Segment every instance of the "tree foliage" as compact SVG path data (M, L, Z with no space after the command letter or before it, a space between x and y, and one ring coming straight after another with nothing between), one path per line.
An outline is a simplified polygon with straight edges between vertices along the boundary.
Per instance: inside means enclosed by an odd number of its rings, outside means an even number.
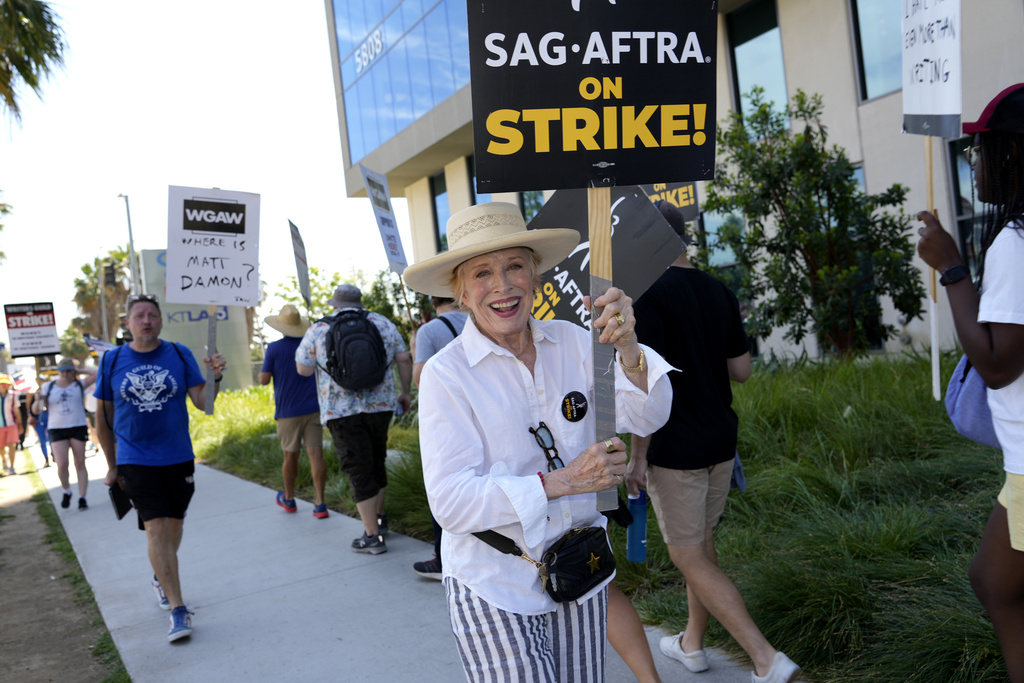
M907 190L896 183L881 194L867 195L856 180L853 167L842 148L828 145L827 131L822 122L822 98L798 91L785 111L776 111L758 87L750 92L751 110L746 120L740 112L731 112L728 127L718 129L719 162L715 180L709 184L705 210L726 213L741 211L747 221L745 227L727 223L720 232L718 245L732 248L744 274L744 286L755 305L747 323L749 333L763 337L777 326L788 326L785 338L798 343L811 332L823 350L836 355L852 355L866 350L872 337L883 340L895 335L896 329L881 322L880 296L889 296L897 310L909 319L921 316L924 291L919 271L912 263L914 248L908 236L910 219L901 209Z
M91 350L85 340L83 333L71 323L61 335L59 339L60 347L60 353L63 357L77 359L83 367L85 362L91 355Z
M63 66L63 57L66 46L62 29L57 22L58 17L51 9L49 4L40 0L0 0L0 102L14 120L20 121L21 115L18 99L19 85L26 85L39 96L42 82L55 68Z
M362 301L365 308L383 315L393 322L408 342L414 326L410 322L410 316L417 327L425 321L423 317L430 309L428 297L413 291L404 285L399 276L388 270L381 270L371 283L362 270L355 270L346 278L336 271L331 275L319 268L310 266L309 273L311 308L308 312L310 319L314 321L332 312L332 307L327 303L338 286L345 282L356 285L363 293ZM277 296L286 303L293 304L302 312L305 305L299 289L297 277L292 276L277 290ZM407 314L407 308L411 309L412 315Z

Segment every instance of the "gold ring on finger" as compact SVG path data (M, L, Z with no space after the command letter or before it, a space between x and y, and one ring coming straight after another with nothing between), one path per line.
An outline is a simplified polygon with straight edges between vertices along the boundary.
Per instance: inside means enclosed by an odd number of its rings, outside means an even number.
M625 324L625 320L624 316L620 313L615 313L614 318L619 326L623 326Z
M606 439L604 442L607 452L610 453L616 451L614 442L610 439Z

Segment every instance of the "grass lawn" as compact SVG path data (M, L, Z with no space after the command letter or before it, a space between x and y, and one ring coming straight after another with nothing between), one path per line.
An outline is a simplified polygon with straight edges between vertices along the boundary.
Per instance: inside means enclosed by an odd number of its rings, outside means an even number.
M716 541L721 566L738 586L753 617L769 640L802 665L811 680L945 683L1007 680L994 630L968 584L967 569L1002 481L1001 453L957 436L940 403L932 399L929 361L923 355L853 361L759 366L746 384L734 386L740 425L739 450L749 485L746 493L732 493ZM192 429L197 455L208 464L273 488L280 488L280 448L275 434L272 393L264 386L219 395L213 419L193 410ZM671 565L652 513L649 518L647 563L625 562L625 530L613 525L612 536L619 563L618 585L631 597L644 620L677 631L685 625L686 603L681 577ZM389 459L388 513L391 529L430 541L432 533L420 468L415 409L392 427L388 446L406 455ZM335 510L355 516L355 506L328 439L325 449L328 463L327 505ZM706 644L743 654L735 643L714 621ZM308 464L301 457L297 496L313 499ZM943 378L950 374L957 358L943 357Z

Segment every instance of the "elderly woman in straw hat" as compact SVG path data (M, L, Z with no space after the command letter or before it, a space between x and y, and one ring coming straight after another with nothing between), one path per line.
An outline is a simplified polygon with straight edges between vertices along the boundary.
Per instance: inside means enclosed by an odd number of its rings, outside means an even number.
M297 511L294 489L298 471L298 458L304 442L310 464L310 472L315 491L314 517L321 519L329 515L324 499L326 476L326 466L323 454L323 428L321 424L316 381L313 376L301 376L296 369L295 358L296 352L310 323L301 317L297 308L290 304L285 304L278 315L271 315L264 318L265 323L282 334L284 338L268 344L258 380L261 385L268 385L273 379L277 431L283 453L282 477L284 490L277 493L276 504L291 514Z
M455 213L447 223L450 250L409 267L403 275L410 287L429 295L451 297L471 314L462 334L425 364L420 383L420 435L425 484L432 511L444 529L442 561L451 622L469 680L603 681L608 579L576 601L556 603L545 590L534 564L498 551L472 534L492 529L514 541L529 557L537 559L571 527L606 525L596 506L596 492L621 483L626 467L625 445L617 437L595 444L591 341L589 332L569 322L534 320L530 314L540 274L555 266L578 245L579 232L569 229L527 230L518 206L489 202ZM672 391L665 373L672 369L658 354L636 343L631 299L613 287L593 303L605 309L593 323L601 332L601 341L615 345L618 359L614 369L617 431L649 434L667 421Z

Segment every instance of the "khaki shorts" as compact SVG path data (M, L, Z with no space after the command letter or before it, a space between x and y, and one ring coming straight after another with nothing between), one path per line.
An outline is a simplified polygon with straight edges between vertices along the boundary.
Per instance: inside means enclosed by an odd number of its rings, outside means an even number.
M323 451L323 428L320 422L320 414L317 412L301 416L277 419L277 433L284 452L299 452L304 442L308 451L311 448Z
M1007 471L1004 485L998 496L998 501L1007 511L1007 517L1011 546L1015 550L1024 551L1024 475L1009 473Z
M648 471L648 490L663 538L667 544L682 546L698 545L704 542L720 521L729 492L733 465L733 458L710 467L694 470L675 470L652 466Z

